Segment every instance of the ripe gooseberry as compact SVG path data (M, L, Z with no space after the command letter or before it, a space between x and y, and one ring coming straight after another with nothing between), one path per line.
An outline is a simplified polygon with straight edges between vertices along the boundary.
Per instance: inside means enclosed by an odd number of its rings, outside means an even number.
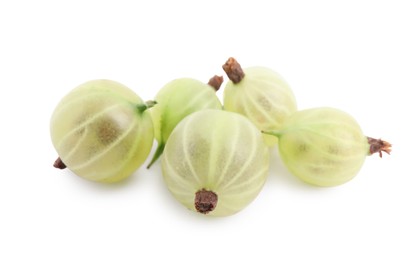
M229 58L227 62L222 66L230 80L225 86L224 95L224 100L223 104L225 110L240 113L248 118L261 130L270 131L280 129L286 117L297 110L296 100L292 91L286 82L277 72L265 67L251 67L242 69L239 63L233 58ZM264 137L267 144L271 146L276 144L276 138L266 135Z
M159 91L155 97L157 103L151 110L152 119L154 124L155 138L158 143L155 153L147 168L151 167L155 161L159 158L163 151L169 136L177 124L186 116L194 112L205 109L222 109L222 105L217 96L216 92L220 87L223 81L223 78L219 76L215 76L206 84L193 78L182 78L176 79L168 83L162 88Z
M89 180L101 182L116 182L126 178L134 172L145 160L150 152L153 142L153 124L147 108L153 105L153 102L145 103L131 90L118 82L103 79L89 81L75 88L58 103L52 115L50 125L50 131L52 142L59 156L54 165L58 168L68 168L77 175Z
M219 110L208 110L196 112L184 118L175 128L169 138L162 156L162 167L164 179L169 190L177 200L189 209L197 212L214 216L226 216L231 215L243 209L256 198L267 178L269 165L269 156L268 149L263 140L261 132L246 118L236 113Z
M291 173L306 182L312 184L319 186L334 186L342 184L350 180L357 175L363 164L366 156L378 152L382 158L382 152L390 153L391 149L391 144L383 140L366 137L363 133L359 125L353 117L343 111L333 108L323 107L298 111L290 116L285 120L282 128L277 131L266 131L264 132L278 137L278 148L285 165Z

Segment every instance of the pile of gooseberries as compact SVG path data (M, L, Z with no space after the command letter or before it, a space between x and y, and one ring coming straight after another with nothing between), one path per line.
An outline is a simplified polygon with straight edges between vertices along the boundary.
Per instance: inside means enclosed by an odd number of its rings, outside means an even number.
M265 67L242 68L234 58L229 58L222 67L229 79L224 88L222 105L215 92L223 85L223 76L214 76L207 84L193 78L178 78L163 86L152 101L143 101L133 90L115 81L102 79L88 81L75 88L62 98L53 112L50 123L51 140L59 156L53 166L62 169L67 168L75 174L87 180L105 183L115 183L128 178L144 164L152 150L153 141L158 143L147 169L160 159L164 182L172 195L188 209L210 216L229 216L242 210L256 198L267 180L269 165L269 151L276 143L282 161L289 172L306 183L317 186L336 186L347 182L355 177L362 167L366 156L377 153L382 157L382 152L390 154L391 144L385 141L365 136L356 120L348 113L332 107L321 107L298 110L295 97L287 82L277 72Z

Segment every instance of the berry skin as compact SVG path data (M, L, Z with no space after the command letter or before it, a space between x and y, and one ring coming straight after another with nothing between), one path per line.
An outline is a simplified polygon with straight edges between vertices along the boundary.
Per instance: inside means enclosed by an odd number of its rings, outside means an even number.
M224 96L224 109L244 115L256 125L258 129L268 131L273 131L281 128L285 119L297 110L296 100L292 91L286 82L277 72L265 67L251 67L242 69L238 62L234 58L230 58L224 65L223 68L231 80L225 85ZM264 137L267 144L271 146L276 145L276 138L266 135Z
M391 146L388 142L376 139L366 137L363 133L357 121L350 115L338 109L326 107L317 108L302 110L295 113L286 119L282 128L277 131L266 131L265 133L274 135L278 137L278 147L282 160L290 172L302 180L308 183L319 186L334 186L342 184L354 178L360 170L367 156L379 151L381 157L383 152L390 153Z
M117 82L109 80L91 80L75 88L59 102L52 115L50 123L51 140L59 156L54 166L58 168L68 168L80 177L93 181L109 183L120 181L128 177L141 166L149 154L153 143L154 134L152 121L147 108L154 102L144 103L132 90Z
M248 120L239 114L220 110L203 110L194 113L183 119L176 127L169 138L162 156L162 166L163 176L168 188L175 198L186 207L191 210L211 216L228 216L240 211L256 198L263 186L268 176L269 160L268 148L264 143L262 135L258 129Z
M173 130L180 121L191 113L205 109L222 109L222 106L216 94L216 92L222 83L224 78L216 76L211 78L208 84L202 82L191 78L182 78L176 79L168 83L159 91L155 97L157 104L150 110L155 128L155 137L158 143L158 146L152 159L148 166L149 169L153 164L161 155L168 139Z

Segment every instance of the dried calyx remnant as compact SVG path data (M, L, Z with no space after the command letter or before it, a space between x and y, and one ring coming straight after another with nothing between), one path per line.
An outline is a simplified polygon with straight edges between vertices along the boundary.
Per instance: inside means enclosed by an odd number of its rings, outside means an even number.
M245 75L239 63L232 57L230 57L222 67L231 81L236 84L238 83L243 79Z
M199 212L205 214L207 214L213 210L214 210L217 204L218 197L216 193L203 189L198 191L197 191L195 195L195 207L198 213Z
M389 142L379 139L372 138L367 136L368 142L370 145L369 151L371 155L378 152L380 157L382 158L382 152L387 152L385 153L390 154L392 145Z
M214 76L209 80L207 84L212 87L215 91L218 91L220 88L223 82L223 77L221 76L216 75Z
M59 156L54 163L53 166L56 168L61 169L65 169L66 167L66 166L63 162Z

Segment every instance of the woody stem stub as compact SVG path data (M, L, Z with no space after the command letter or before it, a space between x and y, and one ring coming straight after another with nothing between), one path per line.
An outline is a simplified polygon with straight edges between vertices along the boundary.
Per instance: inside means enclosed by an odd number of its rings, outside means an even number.
M208 85L212 87L215 91L218 91L220 88L223 82L223 76L220 76L216 75L214 76L209 80Z
M239 63L232 57L230 57L222 67L224 71L225 71L228 77L232 82L236 84L240 82L244 77L245 75Z

